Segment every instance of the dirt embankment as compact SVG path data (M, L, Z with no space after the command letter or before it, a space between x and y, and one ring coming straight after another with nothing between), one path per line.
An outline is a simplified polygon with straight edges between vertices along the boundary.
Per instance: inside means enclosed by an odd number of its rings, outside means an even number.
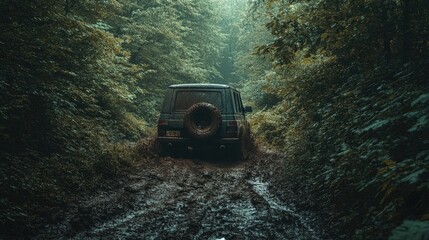
M301 199L290 190L277 186L275 171L279 161L284 161L280 155L264 151L243 162L223 162L218 159L198 159L160 158L142 161L133 174L117 188L99 192L82 200L80 204L71 208L57 224L45 226L40 235L36 239L57 238L86 239L246 239L327 239L326 234L319 229L315 215L297 207Z

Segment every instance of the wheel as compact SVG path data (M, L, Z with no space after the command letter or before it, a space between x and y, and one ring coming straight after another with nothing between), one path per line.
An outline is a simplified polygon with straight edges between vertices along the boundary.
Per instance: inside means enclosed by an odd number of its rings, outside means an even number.
M208 103L201 102L193 105L185 112L184 119L184 126L188 133L193 137L199 139L209 138L215 136L220 128L221 122L221 114L220 110L213 105Z
M170 150L166 144L157 142L156 147L157 152L159 157L165 157L170 155Z
M239 161L244 160L245 160L249 157L248 144L249 143L247 138L245 138L241 137L239 142L235 147L233 151L234 151L234 158Z

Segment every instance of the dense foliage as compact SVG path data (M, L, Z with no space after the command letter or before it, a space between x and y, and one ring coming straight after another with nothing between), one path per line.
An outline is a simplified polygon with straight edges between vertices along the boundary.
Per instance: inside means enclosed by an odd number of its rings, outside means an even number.
M74 198L76 194L93 188L116 176L133 161L134 155L129 143L151 134L149 127L154 121L159 107L160 98L166 86L173 83L209 81L219 76L216 59L225 41L216 20L216 9L211 1L184 0L180 1L157 0L143 1L124 0L102 1L73 0L55 1L50 0L34 1L27 0L19 1L5 0L0 2L0 92L0 152L1 156L0 177L0 228L16 233L30 225L41 217L48 219L55 212L54 208Z
M303 191L314 196L320 200L322 208L329 209L327 222L334 223L337 229L349 229L349 235L358 238L384 239L389 235L391 229L400 224L403 219L428 220L429 203L429 110L428 106L429 96L428 72L429 66L428 44L429 8L427 1L316 1L312 0L292 1L273 1L257 1L253 7L264 10L269 19L265 24L276 38L267 44L262 44L256 49L257 53L272 58L273 70L265 88L265 92L276 96L282 100L270 110L257 113L253 118L254 129L261 139L287 152L296 163L295 173Z
M241 88L242 96L258 110L251 118L254 132L260 143L285 151L293 169L281 176L292 176L299 184L296 189L319 201L317 209L326 216L325 223L338 238L385 239L397 225L392 239L407 238L407 231L422 232L429 219L429 42L429 2L425 0L358 0L354 1L294 0L177 0L117 0L101 1L79 0L4 1L0 1L0 170L0 229L28 234L40 219L54 220L56 209L73 200L77 195L113 180L131 166L136 157L136 151L131 149L139 139L151 135L163 93L167 85L186 82L207 82L228 83Z

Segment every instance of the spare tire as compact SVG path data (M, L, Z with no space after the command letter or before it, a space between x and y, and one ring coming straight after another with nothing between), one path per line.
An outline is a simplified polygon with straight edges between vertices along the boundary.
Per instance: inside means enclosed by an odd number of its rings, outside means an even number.
M220 127L221 123L221 113L219 109L213 105L205 102L200 102L202 103L197 103L193 105L185 112L184 119L184 126L187 131L192 137L200 139L208 138L212 137L216 135Z

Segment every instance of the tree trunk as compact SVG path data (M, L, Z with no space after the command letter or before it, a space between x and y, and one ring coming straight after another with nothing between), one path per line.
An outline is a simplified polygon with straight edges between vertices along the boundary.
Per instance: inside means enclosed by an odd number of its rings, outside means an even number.
M382 14L381 18L383 33L383 49L384 61L387 67L389 65L391 56L391 48L389 34L390 29L388 15L388 10L386 4L386 2L383 2L381 6L381 10Z
M403 62L405 63L409 61L410 60L411 44L411 39L410 18L410 0L403 0L403 6L402 13L403 17L402 32L402 54Z
M429 60L428 44L429 34L429 1L424 1L423 4L423 16L424 22L422 25L422 30L421 30L423 38L422 49L422 53L423 59L428 60Z

